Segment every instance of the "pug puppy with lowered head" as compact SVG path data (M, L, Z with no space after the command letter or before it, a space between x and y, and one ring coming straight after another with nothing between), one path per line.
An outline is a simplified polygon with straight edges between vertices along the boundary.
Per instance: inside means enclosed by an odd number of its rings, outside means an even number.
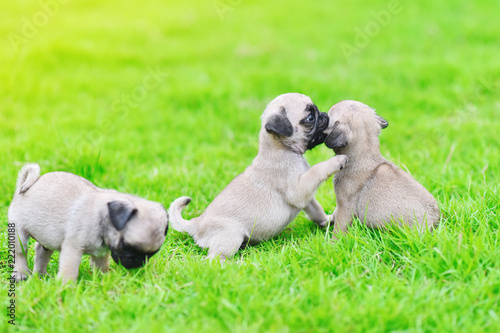
M12 223L16 228L15 267L17 282L28 277L29 271L25 255L30 237L36 240L34 271L40 274L46 274L47 266L53 251L60 251L58 276L65 283L69 280L77 280L82 254L90 254L93 266L106 273L109 268L109 251L114 260L128 269L143 266L146 260L156 253L164 242L168 228L168 214L160 203L150 201L128 194L120 193L114 190L101 189L82 177L67 172L51 172L40 177L40 167L36 164L27 164L20 171L14 196L8 212L9 227Z
M368 227L379 228L392 221L403 223L416 227L421 230L430 229L439 223L440 211L436 199L419 183L408 174L395 165L384 158L380 153L378 137L381 131L388 126L388 122L383 118L375 113L375 110L360 102L347 100L338 103L329 110L330 123L327 131L328 135L324 144L338 154L348 155L349 164L334 176L334 187L337 203L332 219L334 223L334 234L344 232L356 216L361 221L366 223Z
M184 221L181 215L182 210L192 200L188 197L182 197L175 200L169 208L170 221L173 229L189 233L200 247L208 248L208 258L212 259L220 256L221 261L237 252L239 248L248 244L253 245L277 235L304 209L310 219L319 224L327 221L327 216L321 206L314 197L315 192L319 185L344 166L347 160L345 156L337 156L315 165L310 168L303 155L306 151L324 142L326 130L329 122L327 114L320 112L308 96L296 93L288 93L277 97L266 108L262 116L262 126L259 138L259 151L252 163L245 171L234 179L213 201L199 217Z

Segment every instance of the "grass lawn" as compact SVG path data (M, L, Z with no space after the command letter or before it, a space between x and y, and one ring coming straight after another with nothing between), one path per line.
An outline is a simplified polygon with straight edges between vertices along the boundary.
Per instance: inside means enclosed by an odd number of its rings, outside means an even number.
M2 3L0 26L0 207L1 304L0 331L39 332L270 332L500 332L500 133L499 1L236 1L224 0L143 2L110 0L102 1L24 0ZM357 223L336 244L330 241L331 233L317 228L302 212L282 234L269 241L241 251L223 266L203 260L207 252L197 247L189 236L171 230L161 251L142 269L128 271L112 262L110 274L92 273L88 256L82 261L78 283L63 286L54 279L58 269L57 254L49 264L49 278L32 278L15 287L16 326L9 325L7 211L13 194L18 170L26 162L39 162L43 173L62 169L86 177L96 185L138 195L168 205L175 198L186 194L194 199L183 216L197 217L213 199L256 156L261 113L269 101L284 92L301 92L311 97L323 112L342 99L356 99L373 107L391 124L381 135L381 153L413 175L438 199L444 219L435 233L420 235L410 230L372 231ZM320 187L316 196L328 214L336 207L331 179ZM305 155L311 165L329 158L333 153L322 145ZM29 266L33 267L34 241L31 242Z

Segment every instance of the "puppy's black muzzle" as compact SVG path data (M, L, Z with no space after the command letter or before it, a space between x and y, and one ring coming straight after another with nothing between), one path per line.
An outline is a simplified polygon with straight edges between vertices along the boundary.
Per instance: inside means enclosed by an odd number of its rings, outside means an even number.
M144 266L145 262L159 250L149 253L145 253L134 247L126 244L125 245L122 238L117 249L111 249L111 255L113 259L116 263L121 265L128 269L137 268Z
M328 126L329 122L329 118L327 113L323 112L319 112L318 114L319 114L317 119L316 128L311 139L308 144L307 148L308 150L313 148L318 145L324 143L325 140L327 136L328 135L323 133L324 131Z

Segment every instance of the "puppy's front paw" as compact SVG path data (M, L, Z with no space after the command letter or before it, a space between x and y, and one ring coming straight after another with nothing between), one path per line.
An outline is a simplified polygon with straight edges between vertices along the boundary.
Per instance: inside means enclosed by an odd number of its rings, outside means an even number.
M326 220L322 222L318 223L318 225L320 228L324 228L330 226L332 223L333 225L333 215L327 215L327 220Z
M341 170L345 167L348 162L348 158L347 155L337 155L329 159L335 163L335 170L337 171Z

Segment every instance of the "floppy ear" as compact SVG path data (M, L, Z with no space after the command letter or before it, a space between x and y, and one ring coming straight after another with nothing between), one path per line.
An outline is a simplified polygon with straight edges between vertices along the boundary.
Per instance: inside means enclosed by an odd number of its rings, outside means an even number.
M346 126L341 126L335 125L332 130L330 134L326 137L325 141L325 145L329 148L332 149L341 148L345 148L348 144L348 142L347 133L342 129ZM343 128L338 128L341 127Z
M347 138L345 134L345 133L339 131L337 132L333 132L328 135L325 141L325 145L329 148L332 149L339 148L343 148L347 146L348 145Z
M137 209L128 203L123 201L113 201L107 203L110 219L114 227L120 232L130 220L137 212Z
M274 115L271 117L265 125L265 128L268 133L286 137L292 136L293 132L293 127L288 118L284 107L282 107L280 114Z
M389 125L387 121L388 120L386 120L382 117L378 115L376 115L376 118L378 122L381 127L381 129L385 129Z

